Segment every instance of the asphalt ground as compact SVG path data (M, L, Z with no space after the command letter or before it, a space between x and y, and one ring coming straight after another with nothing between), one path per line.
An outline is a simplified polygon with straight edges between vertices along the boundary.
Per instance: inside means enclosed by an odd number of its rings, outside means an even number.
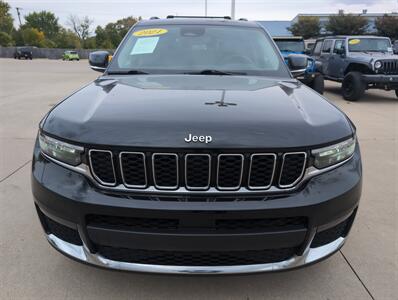
M305 268L286 272L239 276L215 277L184 277L118 272L96 268L78 263L65 257L54 250L45 239L34 208L30 185L30 165L33 145L40 120L53 105L78 88L96 78L99 74L89 69L87 61L69 62L50 60L17 61L10 59L0 59L0 282L0 299L203 299L397 299L398 285L398 156L398 100L393 92L374 90L368 91L362 101L349 103L341 98L339 84L327 82L325 96L344 111L356 124L363 157L364 176L363 193L359 211L349 238L342 250L323 262Z

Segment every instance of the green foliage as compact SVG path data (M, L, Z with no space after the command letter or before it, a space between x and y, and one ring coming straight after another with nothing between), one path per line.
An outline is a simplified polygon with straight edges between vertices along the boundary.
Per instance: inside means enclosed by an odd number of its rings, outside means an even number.
M83 48L86 49L92 49L96 48L96 42L95 37L90 37L86 38L83 42Z
M10 8L9 4L1 0L0 1L0 31L9 35L13 32L14 29L13 24L13 19L10 13ZM5 38L5 35L3 35L3 38Z
M46 46L45 37L44 33L35 28L25 28L20 30L22 38L24 45L27 45L40 47L44 47Z
M377 34L384 36L390 37L393 40L398 40L398 18L397 16L393 16L383 15L385 16L376 19L375 25L377 30Z
M302 16L301 16L296 23L292 24L288 29L294 36L301 36L305 39L318 37L321 29L321 27L320 22L318 17Z
M126 18L120 19L113 23L109 23L103 28L100 26L97 27L95 31L96 35L96 40L97 46L105 49L116 48L119 44L128 31L139 19L131 16Z
M350 14L338 14L338 15L330 17L328 22L326 25L326 30L335 35L362 35L366 33L368 25L367 19L363 17Z
M11 46L15 43L14 42L12 38L8 33L0 31L0 46L5 46L3 47Z
M59 32L60 28L60 25L58 24L58 20L53 13L45 11L40 11L42 12L35 12L31 13L26 16L25 17L25 23L24 27L28 27L35 28L44 33L47 38L51 39L55 37Z
M56 47L60 48L73 49L77 49L81 48L81 44L80 40L76 34L72 31L64 28L61 28L60 32L54 40Z

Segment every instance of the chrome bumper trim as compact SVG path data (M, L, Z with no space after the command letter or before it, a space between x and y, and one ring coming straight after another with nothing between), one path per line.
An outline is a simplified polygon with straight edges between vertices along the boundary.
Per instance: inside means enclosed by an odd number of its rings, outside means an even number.
M340 249L345 242L345 238L341 237L330 243L320 247L314 248L307 248L301 256L295 256L287 260L275 263L248 265L226 266L177 266L155 265L129 263L110 260L103 257L101 255L90 253L86 247L72 244L64 241L52 234L48 234L47 239L52 246L63 254L86 263L106 268L129 271L170 274L234 274L251 273L266 272L291 269L316 262L332 254Z

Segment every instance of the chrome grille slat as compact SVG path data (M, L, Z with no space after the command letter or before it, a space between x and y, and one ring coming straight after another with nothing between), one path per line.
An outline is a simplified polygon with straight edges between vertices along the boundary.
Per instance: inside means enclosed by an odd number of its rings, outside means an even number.
M248 185L249 189L267 189L271 187L274 177L276 167L277 155L272 153L255 153L257 154L252 154L250 157L250 165L248 178ZM257 171L255 168L267 167L265 166L259 166L259 165L258 161L253 167L253 161L257 158L266 158L264 157L271 158L273 161L271 170L264 170ZM268 182L268 184L263 185L259 185L255 183L261 179L265 179L265 183L267 181L267 177L269 177ZM264 178L259 178L257 177L261 174L257 174L258 172L263 173L263 177L266 177ZM269 172L270 171L271 174L267 174L264 172Z
M283 154L282 160L282 164L279 179L279 187L284 188L288 188L293 186L297 184L301 179L303 177L306 166L307 157L307 153L305 152L289 152L291 153L287 153ZM298 159L302 159L302 166L300 169L300 165L298 162L294 167L294 164L290 163L285 163L288 159L293 157L294 156L298 158ZM288 172L295 173L289 176L293 179L287 179L288 175L284 174ZM293 168L293 171L287 171L288 167Z
M108 150L103 150L91 149L89 152L89 159L91 171L95 179L100 183L105 186L115 186L117 182L116 181L116 174L114 165L113 160L113 153ZM103 160L102 164L96 160ZM111 181L106 179L112 178L114 179ZM100 153L102 157L97 157ZM106 157L108 153L109 158ZM93 161L97 161L94 164Z
M147 187L147 178L146 163L145 154L141 152L128 152L124 151L119 153L119 161L122 179L123 183L126 187L133 188L143 188ZM127 157L130 156L130 159Z
M217 160L217 188L220 190L236 190L240 188L242 182L244 162L244 156L241 154L219 154ZM230 178L226 179L229 181L236 181L237 185L233 185L226 181L221 177L225 176L224 172L228 172ZM238 158L237 162L232 161L231 157L232 158Z
M211 156L208 154L185 154L185 185L188 190L205 190L209 189L210 185L211 175ZM196 163L191 161L200 157L207 159L207 167L200 168L200 166L190 166L189 164ZM196 177L201 176L201 178L197 178L195 183L192 176ZM205 183L207 184L202 184L202 182ZM195 162L198 163L200 162ZM207 174L207 179L206 177Z
M303 179L307 165L307 152L288 152L279 154L271 153L234 153L230 154L224 153L219 154L201 153L154 153L127 151L115 151L91 149L88 156L92 178L104 187L117 189L122 185L126 190L157 191L180 191L184 189L189 192L211 191L230 192L243 190L255 192L281 190L288 190L295 187ZM212 164L212 157L217 158ZM117 170L113 163L117 163Z
M154 186L160 189L168 189L173 190L179 188L179 158L177 154L173 153L154 153L152 156L152 166L153 178ZM168 163L169 164L174 166L171 168L167 168ZM170 183L172 182L176 183L173 185ZM175 160L174 164L171 160Z

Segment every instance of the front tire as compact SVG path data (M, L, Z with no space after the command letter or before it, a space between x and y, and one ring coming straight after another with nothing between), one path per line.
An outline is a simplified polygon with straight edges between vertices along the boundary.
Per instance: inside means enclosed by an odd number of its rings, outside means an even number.
M396 89L395 92L397 99L398 97L398 89Z
M347 100L352 101L356 101L358 100L364 95L366 87L365 83L362 81L361 76L362 78L362 73L358 72L349 72L344 78L342 85L342 94L344 99Z
M318 73L310 84L309 86L314 90L320 94L323 94L324 92L324 79L323 75L319 74Z

